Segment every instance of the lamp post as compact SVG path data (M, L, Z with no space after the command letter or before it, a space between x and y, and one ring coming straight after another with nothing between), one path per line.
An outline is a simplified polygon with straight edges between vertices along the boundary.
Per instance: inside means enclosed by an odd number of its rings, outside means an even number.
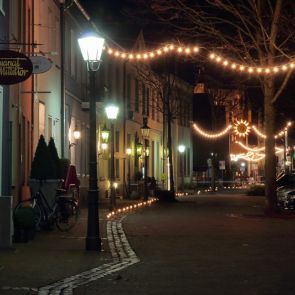
M110 167L111 171L110 176L110 193L111 191L110 198L110 210L112 210L116 205L116 194L114 185L115 177L115 172L114 153L114 121L115 119L116 121L119 110L118 106L114 105L115 104L110 104L105 107L105 111L108 119L111 121L111 130L110 134L111 144L111 163Z
M87 64L87 68L89 75L89 86L90 94L89 101L90 105L89 116L89 123L90 127L89 134L89 179L88 202L88 214L87 227L86 246L86 250L91 251L101 251L101 241L99 227L99 217L98 204L99 192L97 182L98 178L97 173L97 151L96 128L96 111L95 88L95 76L96 72L99 68L101 61L101 54L103 49L104 39L93 33L90 34L87 34L78 39L79 46L84 60Z
M178 150L181 156L180 162L181 178L181 189L183 193L184 191L184 154L186 147L182 144L178 146Z
M128 194L130 199L131 189L131 177L130 173L131 173L130 169L131 171L130 166L130 161L132 150L131 148L127 148L126 151L126 152L128 159L128 172L127 176L128 186Z
M148 141L150 129L147 124L147 118L144 118L143 123L143 127L142 125L141 130L142 136L144 140L144 199L145 201L148 200L148 191L147 184L148 166L148 154L147 149L148 145Z

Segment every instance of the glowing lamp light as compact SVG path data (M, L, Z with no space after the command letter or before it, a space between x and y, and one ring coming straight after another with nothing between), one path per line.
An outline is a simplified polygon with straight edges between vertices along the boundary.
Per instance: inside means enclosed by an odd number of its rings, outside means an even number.
M106 127L106 125L104 125L103 129L101 131L101 137L103 142L106 143L109 141L109 136L110 132L109 131Z
M132 149L131 148L128 148L126 149L126 153L129 157L132 153Z
M105 110L106 114L108 119L112 120L116 120L118 115L119 109L119 107L115 105L112 104L107 106L106 105Z
M101 56L104 44L104 39L98 36L97 34L93 33L88 33L78 39L79 46L83 57L84 61L95 62L100 61Z
M108 149L108 144L106 143L102 143L101 145L101 149L104 151Z
M141 132L144 139L147 139L149 136L150 128L147 124L147 120L144 120L143 126L141 128Z
M186 148L185 146L181 144L181 145L178 146L178 150L180 153L184 153Z
M81 132L78 130L74 130L73 133L74 139L76 140L80 139L81 136Z

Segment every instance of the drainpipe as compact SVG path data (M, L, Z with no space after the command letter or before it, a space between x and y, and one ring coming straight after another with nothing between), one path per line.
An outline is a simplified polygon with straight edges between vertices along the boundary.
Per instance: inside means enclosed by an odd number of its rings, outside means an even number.
M65 21L64 17L65 5L64 1L61 1L60 6L60 57L61 79L61 111L60 109L61 115L61 157L64 158L65 156L65 72L64 68L65 58Z

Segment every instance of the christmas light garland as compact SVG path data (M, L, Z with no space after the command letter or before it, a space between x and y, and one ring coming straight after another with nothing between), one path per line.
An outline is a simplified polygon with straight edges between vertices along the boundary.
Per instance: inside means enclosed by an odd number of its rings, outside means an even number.
M255 125L252 125L252 128L256 134L262 138L266 139L264 138L268 137L260 131L259 131Z
M212 52L209 55L209 59L217 64L221 65L225 68L227 68L235 71L244 72L250 74L263 74L268 75L272 73L274 74L282 72L286 72L289 70L293 70L295 67L295 62L293 61L288 62L283 64L270 67L264 66L253 66L232 62L225 58L219 55Z
M213 139L221 137L228 133L229 131L232 127L232 125L227 126L225 129L217 133L210 133L203 131L200 127L199 128L195 122L193 125L193 126L196 131L201 135L207 138Z
M234 134L240 137L245 137L249 134L251 129L260 137L264 139L267 137L266 135L259 130L258 129L255 125L249 126L249 123L245 120L238 120L234 123L233 127L232 125L228 125L225 129L219 132L215 133L209 133L203 130L195 123L193 123L193 126L196 132L200 135L207 138L213 139L218 138L225 135L232 129ZM288 121L285 128L273 137L277 138L283 136L290 126L292 126L292 121ZM242 143L236 142L240 144Z
M124 51L109 47L105 47L104 50L111 56L125 60L130 60L145 61L160 57L170 53L181 55L189 55L199 53L200 49L198 46L186 46L177 44L169 43L169 44L156 48L152 50L138 51ZM295 61L291 60L283 64L272 66L253 66L246 64L237 63L230 60L220 55L213 52L209 52L208 58L211 62L215 62L215 64L219 65L224 68L243 73L262 75L267 75L287 72L287 71L295 69Z
M240 141L236 141L237 145L238 144L243 148L248 151L253 152L257 152L264 151L265 149L264 147L256 148L258 147L254 148L251 148L245 145L241 142Z
M284 129L279 132L274 136L275 138L276 139L285 135L285 131L288 131L288 129L291 125L292 127L292 123L293 122L289 121L284 128Z
M238 161L239 159L243 159L247 161L257 162L265 158L265 153L259 153L259 151L265 150L265 147L257 148L252 149L245 145L240 142L235 142L239 144L249 152L245 153L235 154L230 154L230 157L232 161ZM275 147L275 155L284 151L284 149L277 147Z
M234 134L240 137L246 137L249 133L251 129L248 122L245 120L238 120L234 123L233 132Z
M181 46L172 44L168 44L168 45L157 48L153 50L148 51L134 52L125 52L113 49L114 48L105 48L105 49L109 55L119 58L123 59L132 60L148 60L163 56L164 55L172 52L181 55L186 55L195 54L199 52L199 47L195 46Z

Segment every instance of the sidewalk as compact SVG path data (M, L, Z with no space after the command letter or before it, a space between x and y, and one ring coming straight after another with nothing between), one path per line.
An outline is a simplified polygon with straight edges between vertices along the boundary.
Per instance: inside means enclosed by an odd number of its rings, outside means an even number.
M0 294L26 294L15 290L3 290L3 287L36 288L41 287L59 280L112 261L111 254L108 245L106 227L109 200L101 198L100 204L99 217L100 231L103 251L99 252L85 252L85 237L87 229L87 209L83 207L77 225L69 232L61 232L55 228L51 231L45 231L37 232L35 238L27 243L13 243L13 249L0 251ZM119 208L131 203L137 202L132 200L123 200L117 199L117 207ZM27 294L34 294L34 290Z

